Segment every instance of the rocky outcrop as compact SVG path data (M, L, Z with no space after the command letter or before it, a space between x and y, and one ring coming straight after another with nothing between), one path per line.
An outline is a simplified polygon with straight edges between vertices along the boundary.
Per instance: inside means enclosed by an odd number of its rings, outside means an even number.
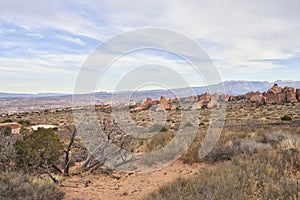
M294 88L290 87L286 87L283 89L286 99L286 103L293 103L297 102L296 95L295 91L294 93Z
M170 103L168 104L178 104L179 103L179 99L177 97L173 99L171 97L168 102Z
M182 101L194 102L192 108L193 110L207 108L211 109L213 108L217 108L221 107L221 102L239 103L248 105L253 106L253 105L274 104L294 103L300 100L300 89L295 90L294 88L290 87L286 87L282 88L277 85L279 84L274 84L272 88L270 88L267 92L261 93L259 91L255 92L250 92L243 95L235 96L222 95L205 93L200 95L188 97ZM172 110L176 110L181 107L179 104L180 100L176 98L172 99L172 98L167 99L163 96L161 96L160 100L153 101L150 97L143 103L139 105L130 111L139 111L147 109L154 105L158 105L156 109L158 111Z
M156 110L158 111L173 110L177 110L178 106L180 100L177 98L172 99L172 98L167 99L163 96L161 96L160 100L152 100L151 98L147 98L147 99L145 102L134 105L131 105L135 107L131 109L130 108L130 112L138 112L144 110L150 109L150 107L155 106L157 106Z
M211 95L208 93L204 93L206 94L199 95L197 96L197 100L198 102L194 104L192 108L193 110L205 108L210 108L208 109L215 108L220 107L220 106L219 102L220 98L224 100L222 101L226 101L226 96L224 95L219 95L217 94ZM228 96L227 101L229 98Z
M290 87L281 88L277 85L279 84L274 84L274 86L265 93L266 101L267 104L276 104L289 103L293 103L297 101L295 91L294 93L294 88Z
M282 88L279 87L278 84L274 84L274 86L265 93L266 97L266 103L269 104L276 104L285 102L285 96L284 96Z
M147 99L144 103L137 105L138 106L130 110L131 112L135 112L145 110L150 108L151 106L159 104L158 103L158 101L154 101L150 98L147 98Z
M296 98L299 102L300 100L300 89L296 89Z
M263 104L267 103L266 102L266 97L262 94L259 92L249 92L251 93L247 93L245 96L248 100L249 98L250 103Z
M195 103L192 109L194 110L197 109L201 109L207 107L207 106L211 101L211 95L209 93L205 93L201 95L197 95L196 98L197 100L196 105Z
M144 110L150 108L153 104L154 106L154 103L151 98L147 98L147 99L143 104L142 103L140 107Z
M159 104L156 110L159 111L163 111L171 109L170 108L168 101L164 96L161 96Z
M171 110L175 111L176 109L177 111L177 106L176 105L172 105L171 108Z
M219 101L221 97L222 96L220 96L216 94L215 94L211 96L211 98L210 102L205 106L210 109L212 108L216 108L220 107Z
M138 112L144 110L139 106L131 109L130 108L130 112Z
M277 85L279 84L274 84L272 88L271 88L266 92L262 93L258 92L250 92L242 96L245 100L246 98L246 102L258 104L276 104L293 103L297 102L297 90L296 93L293 87L286 87L282 88ZM240 98L234 97L235 100ZM300 93L299 89L298 93Z

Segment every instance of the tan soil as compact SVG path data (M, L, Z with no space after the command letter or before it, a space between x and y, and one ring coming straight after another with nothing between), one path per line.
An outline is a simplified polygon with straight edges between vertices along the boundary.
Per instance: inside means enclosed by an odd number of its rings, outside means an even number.
M202 171L208 168L208 165L204 163L199 163L190 165L188 164L184 164L179 161L177 161L172 164L160 170L148 173L136 173L132 174L124 173L113 173L121 179L113 179L106 175L90 175L82 177L80 176L75 176L67 178L62 184L63 185L62 190L66 193L65 198L67 200L75 199L94 200L122 200L141 199L161 186L174 180L180 177L186 177L197 174ZM90 181L87 187L83 183Z

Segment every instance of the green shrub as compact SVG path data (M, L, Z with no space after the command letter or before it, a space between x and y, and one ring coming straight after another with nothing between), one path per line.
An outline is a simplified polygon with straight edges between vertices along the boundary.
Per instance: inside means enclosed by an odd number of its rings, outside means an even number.
M10 127L5 126L1 126L0 129L0 136L10 136L12 131Z
M168 128L164 126L163 126L160 131L161 132L167 132L168 130Z
M25 135L22 140L15 141L14 147L16 151L17 156L16 161L17 166L23 169L31 171L32 170L36 170L39 168L47 168L52 166L59 158L63 153L63 147L60 141L58 136L50 129L39 128L39 129L31 134Z
M292 117L291 117L287 115L283 115L285 116L281 117L281 120L284 121L292 121Z
M27 126L31 125L31 122L28 120L21 120L19 121L18 122L18 123L24 125L22 126Z
M4 119L6 120L2 121L2 123L10 123L14 121L10 119Z
M32 133L32 129L27 128L23 127L20 129L20 134L23 135L28 135Z
M14 142L20 139L21 137L20 135L16 134L12 134L9 136L0 135L0 173L10 171L15 170L15 161L16 155L15 150L13 146Z
M63 199L64 193L60 190L52 183L48 181L44 180L35 179L29 176L24 174L12 173L2 173L0 176L0 199L11 200L58 200Z

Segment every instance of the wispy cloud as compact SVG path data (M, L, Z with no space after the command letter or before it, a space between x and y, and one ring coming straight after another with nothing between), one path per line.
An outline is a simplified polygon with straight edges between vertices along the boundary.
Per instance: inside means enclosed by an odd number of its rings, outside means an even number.
M56 74L63 74L71 77L67 81L74 83L77 72L89 53L101 43L111 37L124 31L145 27L158 27L173 30L184 34L203 46L218 68L223 79L269 80L274 79L299 79L297 75L299 71L298 65L300 48L300 14L299 10L300 2L296 0L277 1L240 1L236 0L220 1L198 1L194 0L186 2L178 0L172 1L116 1L92 0L88 2L82 0L66 1L55 0L50 2L35 0L17 1L2 1L0 8L0 68L3 72L0 76L1 80L7 80L8 74L15 82L28 81L21 78L22 73L28 73L49 75L49 79L65 81ZM117 64L110 71L112 75L125 73L129 68L123 67L150 63L154 60L162 65L173 66L178 72L190 77L194 76L183 60L163 54L159 55L144 53L133 55L122 61L122 66ZM20 91L16 84L10 84L11 91ZM51 88L50 84L45 83L45 88ZM0 90L4 90L9 82L7 82ZM57 86L52 90L60 90ZM38 78L32 77L33 82Z
M68 36L64 36L60 35L62 36L58 36L58 38L64 40L64 41L73 43L83 46L86 44L79 38L73 38Z

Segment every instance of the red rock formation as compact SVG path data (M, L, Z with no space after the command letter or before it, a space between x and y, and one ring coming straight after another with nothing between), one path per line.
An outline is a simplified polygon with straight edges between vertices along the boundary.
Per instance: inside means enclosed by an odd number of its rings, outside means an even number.
M142 107L138 106L138 107L130 109L130 112L138 112L143 110Z
M192 109L200 109L206 107L207 107L207 106L211 101L211 95L208 93L204 93L206 94L198 95L197 94L198 103L194 105ZM211 107L211 105L208 106Z
M148 99L143 103L134 108L129 111L131 112L135 112L145 110L150 108L151 106L159 104L159 101L155 100L154 101L150 98L146 98Z
M159 111L163 111L171 109L170 108L170 107L167 100L164 96L161 96L159 105L156 110Z
M294 91L294 88L290 87L286 87L283 89L286 99L286 103L293 103L297 102L296 95Z
M210 101L206 106L208 108L215 108L220 107L220 105L218 101L219 101L220 96L217 94L215 94L211 96L211 100Z
M250 98L257 93L254 92L249 92L243 95L246 99L250 99Z
M296 98L299 102L300 100L300 89L296 89Z
M285 103L286 99L284 93L283 94L283 89L278 86L278 84L274 84L274 86L270 89L267 91L266 96L266 103L268 104L272 104Z
M177 106L176 105L172 105L171 108L171 110L177 110Z
M181 101L176 97L177 98L173 99L172 103L177 104Z
M266 101L267 104L273 104L271 103L277 104L288 103L292 103L297 102L296 95L294 91L294 88L290 87L280 88L277 84L273 84L275 85L269 90L265 93Z
M144 103L139 106L144 110L149 108L154 104L151 98L147 98L147 99Z
M249 101L252 103L261 104L265 104L266 100L266 99L263 94L262 94L259 92L252 92L250 95L248 92L249 96Z
M246 94L237 96L220 95L216 94L212 95L208 93L200 94L202 95L192 96L184 99L192 102L196 102L191 109L213 108L220 107L219 101L220 102L236 101L240 102L247 103L252 106L255 104L273 104L293 103L300 99L300 88L295 91L293 87L288 87L282 88L277 85L279 84L274 84L272 88L270 88L267 92L261 93L259 91L255 92L250 92ZM173 98L167 99L163 96L158 100L153 101L150 97L142 104L131 110L132 111L138 111L148 109L154 105L158 105L156 111L175 110L178 108L179 100L178 98L172 99Z

